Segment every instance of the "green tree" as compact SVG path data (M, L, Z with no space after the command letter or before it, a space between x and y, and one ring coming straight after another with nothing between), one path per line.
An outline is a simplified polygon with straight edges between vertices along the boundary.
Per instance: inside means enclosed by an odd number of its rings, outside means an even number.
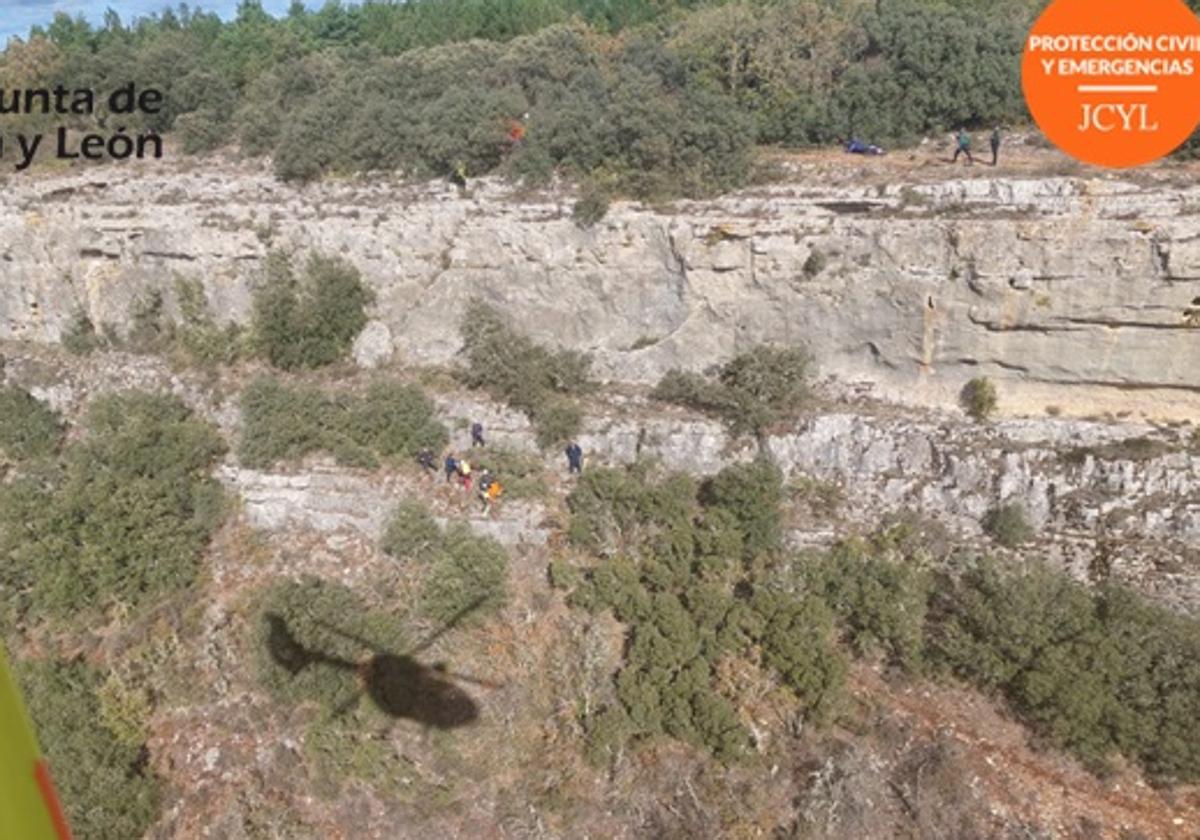
M374 294L362 282L358 271L340 259L311 254L302 277L296 278L287 259L278 253L268 258L266 271L254 296L253 330L255 345L271 364L286 370L326 366L345 357L358 334L367 323L366 308L374 302Z

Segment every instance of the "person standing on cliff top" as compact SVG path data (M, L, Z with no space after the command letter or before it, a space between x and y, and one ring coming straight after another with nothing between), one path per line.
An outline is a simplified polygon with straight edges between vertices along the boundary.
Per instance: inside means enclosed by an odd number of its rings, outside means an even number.
M464 195L466 190L467 182L467 170L465 162L460 159L455 163L449 176L449 181L456 186L460 195Z
M999 125L993 129L990 138L990 146L992 153L992 167L996 166L998 161L998 154L1001 143L1001 131Z
M507 151L511 151L522 144L526 133L526 122L529 117L528 111L519 119L513 119L509 121L506 137L507 147Z
M968 165L973 165L973 158L970 150L971 140L970 135L966 132L965 128L960 128L957 134L956 141L956 149L951 163L956 163L960 155L965 154Z

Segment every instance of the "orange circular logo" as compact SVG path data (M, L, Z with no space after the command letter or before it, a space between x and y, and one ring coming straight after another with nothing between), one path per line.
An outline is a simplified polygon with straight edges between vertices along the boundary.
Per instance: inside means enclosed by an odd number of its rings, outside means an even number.
M1066 153L1085 162L1112 167L1130 167L1160 159L1184 142L1200 122L1200 20L1179 0L1055 0L1036 22L1025 43L1022 65L1022 86L1031 115L1047 137Z

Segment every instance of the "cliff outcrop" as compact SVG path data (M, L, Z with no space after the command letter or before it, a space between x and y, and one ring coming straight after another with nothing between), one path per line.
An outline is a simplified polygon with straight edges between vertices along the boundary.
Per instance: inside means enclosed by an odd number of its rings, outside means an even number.
M599 373L610 380L648 383L673 366L699 370L759 341L805 342L826 378L890 401L951 406L965 380L984 374L1000 383L1003 410L1014 413L1120 414L1186 420L1200 409L1200 187L1093 177L983 178L822 186L801 181L744 191L718 200L656 208L618 203L595 227L581 230L572 220L570 191L518 192L497 182L477 181L464 196L444 184L409 185L381 179L288 187L257 171L106 168L71 175L9 182L0 203L0 338L56 342L80 308L96 323L126 329L136 300L159 288L171 303L176 275L201 280L218 319L245 322L262 260L271 249L340 255L358 267L378 294L372 322L357 346L360 362L376 365L394 355L409 363L444 363L458 351L458 315L472 296L494 302L539 341L592 352Z

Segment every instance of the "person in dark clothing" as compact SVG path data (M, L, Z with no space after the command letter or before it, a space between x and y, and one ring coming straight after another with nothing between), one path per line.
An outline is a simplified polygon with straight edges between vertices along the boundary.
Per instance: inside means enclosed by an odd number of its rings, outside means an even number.
M472 446L486 447L482 423L476 422L471 425L471 432Z
M970 150L971 140L970 136L966 131L964 127L958 131L956 142L956 150L953 157L952 162L957 162L959 156L965 154L968 164L973 164L973 158Z
M582 470L582 459L583 455L582 450L577 442L572 441L565 449L565 454L568 459L569 469L569 473L574 473L579 474Z
M996 126L990 136L990 146L992 154L992 166L996 166L998 161L998 154L1001 143L1001 132L999 127Z
M866 155L880 155L884 154L884 150L877 145L865 143L857 138L853 138L846 144L845 148L848 153Z
M429 475L436 473L436 466L434 453L429 448L424 448L418 454L417 460L424 472Z
M458 471L458 463L452 454L448 454L445 459L444 464L444 471L447 484L456 478Z

